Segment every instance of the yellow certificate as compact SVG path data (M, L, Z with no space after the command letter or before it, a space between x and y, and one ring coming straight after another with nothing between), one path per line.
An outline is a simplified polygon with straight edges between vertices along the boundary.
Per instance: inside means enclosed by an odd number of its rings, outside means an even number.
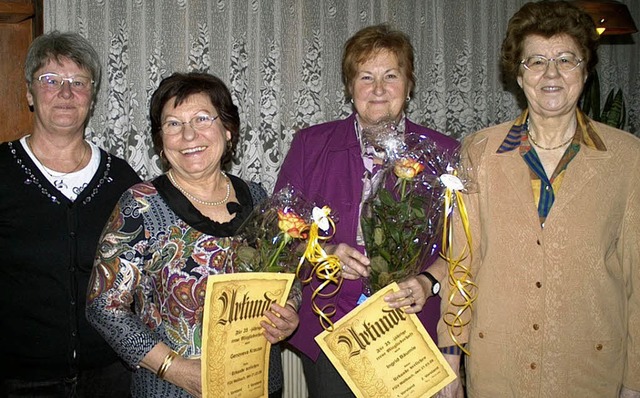
M457 377L415 314L407 314L401 309L390 309L382 298L390 292L400 290L395 282L379 291L337 322L333 332L325 331L319 335L315 339L357 397L364 398L376 398L391 397L398 398L429 397L435 394Z
M274 303L285 305L295 274L273 273L238 273L234 274L213 275L208 277L204 311L202 345L202 397L216 398L220 397L249 398L268 397L268 380L269 356L271 345L264 336L260 321L266 319L262 314Z

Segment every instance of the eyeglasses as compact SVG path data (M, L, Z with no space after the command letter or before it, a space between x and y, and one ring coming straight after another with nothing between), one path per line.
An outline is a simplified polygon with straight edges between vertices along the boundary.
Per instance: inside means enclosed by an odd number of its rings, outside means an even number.
M37 79L41 87L49 91L59 91L66 81L71 90L75 92L87 92L91 90L92 86L95 82L90 78L83 76L64 77L55 73L47 73L39 76Z
M171 120L167 121L162 124L162 130L165 135L174 135L178 134L182 132L185 124L189 124L193 129L197 131L201 131L211 127L214 121L219 118L219 116L199 115L194 117L188 121L184 122L177 120Z
M533 72L545 72L547 69L550 62L554 62L558 70L562 72L568 72L574 70L582 63L583 59L579 59L576 55L570 53L561 55L555 58L548 58L539 55L526 58L520 62L524 67L524 68Z

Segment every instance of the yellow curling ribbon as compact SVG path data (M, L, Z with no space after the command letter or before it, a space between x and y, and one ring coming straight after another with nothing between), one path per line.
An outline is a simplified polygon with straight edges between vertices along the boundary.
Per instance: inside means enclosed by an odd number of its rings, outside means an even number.
M309 234L306 247L304 252L300 259L296 272L297 277L305 284L310 283L315 275L317 279L321 282L319 286L313 290L311 301L311 305L313 312L319 316L319 320L323 328L332 332L334 325L330 318L336 313L336 309L335 304L328 304L322 307L316 304L316 297L327 298L334 296L339 290L343 280L340 271L340 262L337 256L333 255L328 255L321 246L320 242L331 239L335 230L335 225L333 221L329 216L331 209L327 206L322 207L318 220L314 214L314 220L309 229ZM323 236L319 236L319 223L325 218L329 225L326 229L331 231L331 235ZM302 279L301 274L305 260L307 260L313 267L307 279ZM333 284L337 286L331 293L321 293L329 284Z
M470 263L473 257L472 248L472 240L468 215L461 191L461 187L446 183L443 179L444 175L441 179L445 183L444 208L444 216L442 242L440 256L448 262L448 279L451 289L448 300L452 307L458 308L454 313L450 311L444 314L443 319L448 328L449 334L452 340L467 356L471 354L458 340L463 328L469 324L470 320L465 321L462 316L467 311L472 311L472 305L476 298L477 285L472 281L472 275L469 268L463 265L462 261L468 258ZM459 255L455 256L452 249L453 235L452 220L451 215L454 208L457 204L466 240L465 244ZM457 171L453 170L448 176L457 179ZM454 300L457 293L461 296L461 300Z

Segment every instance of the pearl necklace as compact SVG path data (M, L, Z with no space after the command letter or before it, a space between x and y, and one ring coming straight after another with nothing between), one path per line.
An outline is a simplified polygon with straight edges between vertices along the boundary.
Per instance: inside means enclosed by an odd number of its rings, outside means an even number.
M194 196L185 190L182 186L178 184L173 175L172 170L170 170L167 174L172 184L186 197L192 201L202 205L215 207L225 204L228 200L230 196L230 192L231 186L229 177L222 171L220 172L226 180L226 194L224 198L218 201L205 201L198 198Z

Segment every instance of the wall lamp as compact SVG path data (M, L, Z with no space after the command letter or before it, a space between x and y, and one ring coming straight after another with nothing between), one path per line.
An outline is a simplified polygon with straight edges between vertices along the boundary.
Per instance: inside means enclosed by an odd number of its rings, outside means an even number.
M581 8L590 15L596 26L596 29L600 35L621 35L630 34L638 32L627 6L619 1L609 0L602 0L598 1L592 0L575 0L571 3Z

